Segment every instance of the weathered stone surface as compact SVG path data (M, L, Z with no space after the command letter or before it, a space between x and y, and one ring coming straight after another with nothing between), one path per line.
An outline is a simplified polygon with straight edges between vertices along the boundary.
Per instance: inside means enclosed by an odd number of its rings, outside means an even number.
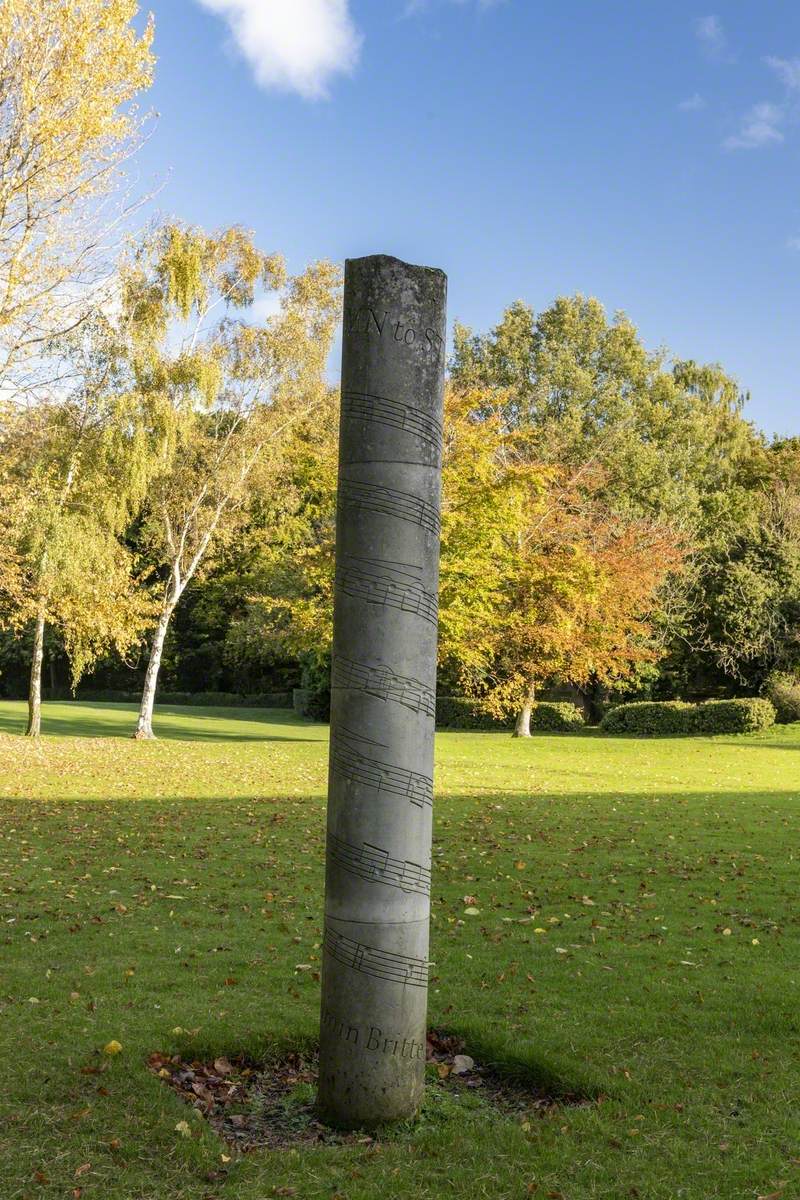
M412 1115L420 1104L424 1075L427 987L432 798L446 279L441 271L406 264L389 256L371 256L346 263L332 687L324 960L323 964L319 1104L325 1118L340 1125L372 1125Z

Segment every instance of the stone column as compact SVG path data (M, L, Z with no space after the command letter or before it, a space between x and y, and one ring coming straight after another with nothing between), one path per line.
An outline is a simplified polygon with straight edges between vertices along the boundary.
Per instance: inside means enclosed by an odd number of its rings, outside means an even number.
M372 1126L415 1114L422 1097L425 1063L439 546L446 275L379 254L346 262L337 522L324 948L322 983L319 1106L322 1117L340 1126Z

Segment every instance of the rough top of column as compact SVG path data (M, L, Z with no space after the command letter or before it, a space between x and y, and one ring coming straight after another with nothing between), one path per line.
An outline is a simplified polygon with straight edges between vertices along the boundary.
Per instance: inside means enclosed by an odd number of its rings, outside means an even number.
M379 254L346 260L342 378L343 386L425 409L441 409L442 376L446 354L446 308L447 276L441 269L410 264L390 255Z
M409 263L394 256L385 254L374 254L345 260L346 266L351 264L356 265L384 263L388 266L395 264L405 270L417 272L423 272L446 278L445 272L439 268Z

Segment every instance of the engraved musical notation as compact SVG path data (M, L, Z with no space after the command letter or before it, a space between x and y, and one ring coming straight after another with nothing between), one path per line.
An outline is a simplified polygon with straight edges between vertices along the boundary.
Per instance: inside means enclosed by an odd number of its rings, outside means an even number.
M341 777L376 790L407 799L417 807L432 806L433 800L432 780L428 776L370 757L359 748L363 745L384 747L379 743L340 727L337 729L331 750L331 763L334 769Z
M442 451L443 433L441 424L437 419L418 410L407 404L369 393L353 391L342 391L342 412L346 418L382 424L411 434L430 447L438 457Z
M437 597L423 588L420 580L421 568L412 565L380 560L362 559L351 556L342 558L337 579L338 587L347 595L374 604L390 607L418 616L436 625L438 617L438 604Z
M408 893L412 892L425 896L429 895L431 883L431 871L412 861L393 858L383 849L365 842L359 848L332 834L328 835L328 850L331 861L353 874L370 881L380 882Z
M333 656L331 687L362 691L367 694L382 700L396 702L416 713L424 713L431 718L435 718L435 694L420 681L410 677L399 675L383 664L372 666L339 656Z
M438 537L441 526L439 515L436 508L413 494L373 484L364 484L341 478L338 493L339 501L343 506L359 512L369 512L393 517L417 525Z
M386 980L418 987L427 987L429 963L425 960L384 951L353 940L327 927L324 939L324 947L332 957L344 965L362 973Z

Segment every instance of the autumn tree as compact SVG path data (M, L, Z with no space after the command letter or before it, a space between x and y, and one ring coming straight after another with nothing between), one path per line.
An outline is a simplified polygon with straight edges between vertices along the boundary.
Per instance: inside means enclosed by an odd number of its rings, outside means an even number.
M115 234L134 201L127 192L123 167L139 141L141 124L134 98L152 82L152 20L138 34L132 23L138 9L135 0L5 0L0 7L0 378L6 395L51 383L61 358L51 359L48 349L55 336L77 326L100 303L106 292L100 285L113 276Z
M704 565L714 530L746 506L755 461L765 452L764 440L742 416L743 396L736 382L719 366L668 360L665 351L648 352L630 319L619 313L610 321L598 301L578 295L560 298L538 315L521 301L511 305L495 328L481 335L459 325L455 330L454 385L478 393L478 413L495 411L523 439L525 454L558 470L562 487L621 519L671 526L692 549L679 572L667 572L668 585L660 590L661 609L652 615L672 659L696 655L694 613L701 597ZM602 687L599 678L581 686L591 700Z
M525 434L508 427L499 409L480 411L480 391L446 390L439 623L439 661L448 676L498 715L523 710L519 733L527 733L535 686L556 676L580 682L593 673L606 680L624 679L658 654L657 632L650 622L657 587L680 558L673 533L657 523L611 516L602 501L568 489L558 468L529 461ZM322 661L330 648L335 497L335 424L331 422L326 438L296 430L286 494L294 497L282 511L273 510L268 548L263 551L248 612L231 630L240 651L266 639Z
M449 449L445 461L441 603L441 649L443 661L452 660L462 690L477 696L498 716L517 712L517 736L528 736L537 687L554 679L581 685L591 676L608 681L626 679L645 661L658 656L656 630L651 621L659 587L681 559L676 537L667 525L612 513L601 494L603 475L599 468L583 474L578 484L562 465L532 461L528 430L507 421L502 404L487 405L483 389L450 390L447 408Z
M38 736L41 725L41 679L46 625L57 627L71 663L73 686L99 656L112 646L123 655L137 643L146 622L148 604L134 580L133 556L120 538L142 498L151 457L134 397L113 387L116 333L100 315L72 336L68 353L77 382L55 402L6 409L3 482L16 498L14 527L5 526L3 542L13 567L14 585L5 589L9 620L19 629L32 623L34 631L29 690L28 736Z
M488 706L497 712L517 711L516 736L529 736L532 708L538 688L551 679L583 688L591 681L608 686L623 683L663 654L664 638L658 620L661 609L660 589L683 562L680 540L668 525L611 514L604 505L568 490L557 477L538 512L534 511L519 543L516 570L509 579L501 617L494 626L497 651L493 666L494 684L487 696Z
M282 258L259 251L249 234L236 227L214 235L172 222L154 231L124 269L124 312L130 316L129 356L136 388L149 412L153 428L161 431L160 462L148 488L141 535L148 559L157 574L158 618L152 641L136 736L151 739L153 706L164 643L171 618L189 582L210 566L214 555L237 535L246 519L252 494L278 487L287 435L294 423L325 400L324 369L338 312L339 272L329 264L317 262L300 275L287 278ZM280 293L280 311L260 325L246 321L247 311L259 289Z

